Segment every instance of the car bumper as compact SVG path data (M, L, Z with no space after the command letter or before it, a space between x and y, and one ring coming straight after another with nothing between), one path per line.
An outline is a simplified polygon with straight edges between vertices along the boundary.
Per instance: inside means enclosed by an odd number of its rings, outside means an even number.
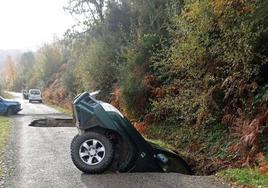
M17 113L23 109L23 108L20 107L22 106L18 106L14 108L14 112Z
M42 101L42 98L35 98L29 97L29 100L34 101Z

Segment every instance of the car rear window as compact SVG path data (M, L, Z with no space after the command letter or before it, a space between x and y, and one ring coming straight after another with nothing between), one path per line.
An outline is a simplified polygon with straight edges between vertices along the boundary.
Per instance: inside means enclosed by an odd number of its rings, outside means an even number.
M30 94L35 95L40 95L40 91L36 90L32 90L31 92L30 90Z

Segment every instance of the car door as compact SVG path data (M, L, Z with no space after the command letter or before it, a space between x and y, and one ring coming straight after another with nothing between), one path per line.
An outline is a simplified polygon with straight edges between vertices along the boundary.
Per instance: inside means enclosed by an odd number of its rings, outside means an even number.
M0 98L0 114L1 114L5 113L6 109L6 105L4 104L3 99Z

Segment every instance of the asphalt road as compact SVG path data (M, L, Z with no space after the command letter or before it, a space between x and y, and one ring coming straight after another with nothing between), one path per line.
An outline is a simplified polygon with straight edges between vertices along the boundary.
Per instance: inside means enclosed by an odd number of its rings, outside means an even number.
M99 188L184 188L225 188L230 186L219 181L213 176L189 176L173 173L126 173L122 174L108 173L100 175L86 175L80 172L73 164L70 157L69 150L70 142L77 132L76 128L72 127L31 127L29 125L33 120L46 117L62 117L63 115L54 109L43 104L36 103L32 104L25 100L21 100L21 94L16 93L12 93L16 99L22 103L23 110L17 115L12 117L13 124L9 142L5 150L4 158L7 174L4 180L3 187L20 188L74 188L78 187Z

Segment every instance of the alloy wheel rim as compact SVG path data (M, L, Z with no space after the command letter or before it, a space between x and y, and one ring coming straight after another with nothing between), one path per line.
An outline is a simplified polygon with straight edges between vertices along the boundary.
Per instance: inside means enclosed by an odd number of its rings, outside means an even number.
M99 140L95 139L91 139L84 141L81 145L79 151L79 155L81 160L85 163L89 165L96 165L100 163L104 159L105 155L105 148L103 144Z

